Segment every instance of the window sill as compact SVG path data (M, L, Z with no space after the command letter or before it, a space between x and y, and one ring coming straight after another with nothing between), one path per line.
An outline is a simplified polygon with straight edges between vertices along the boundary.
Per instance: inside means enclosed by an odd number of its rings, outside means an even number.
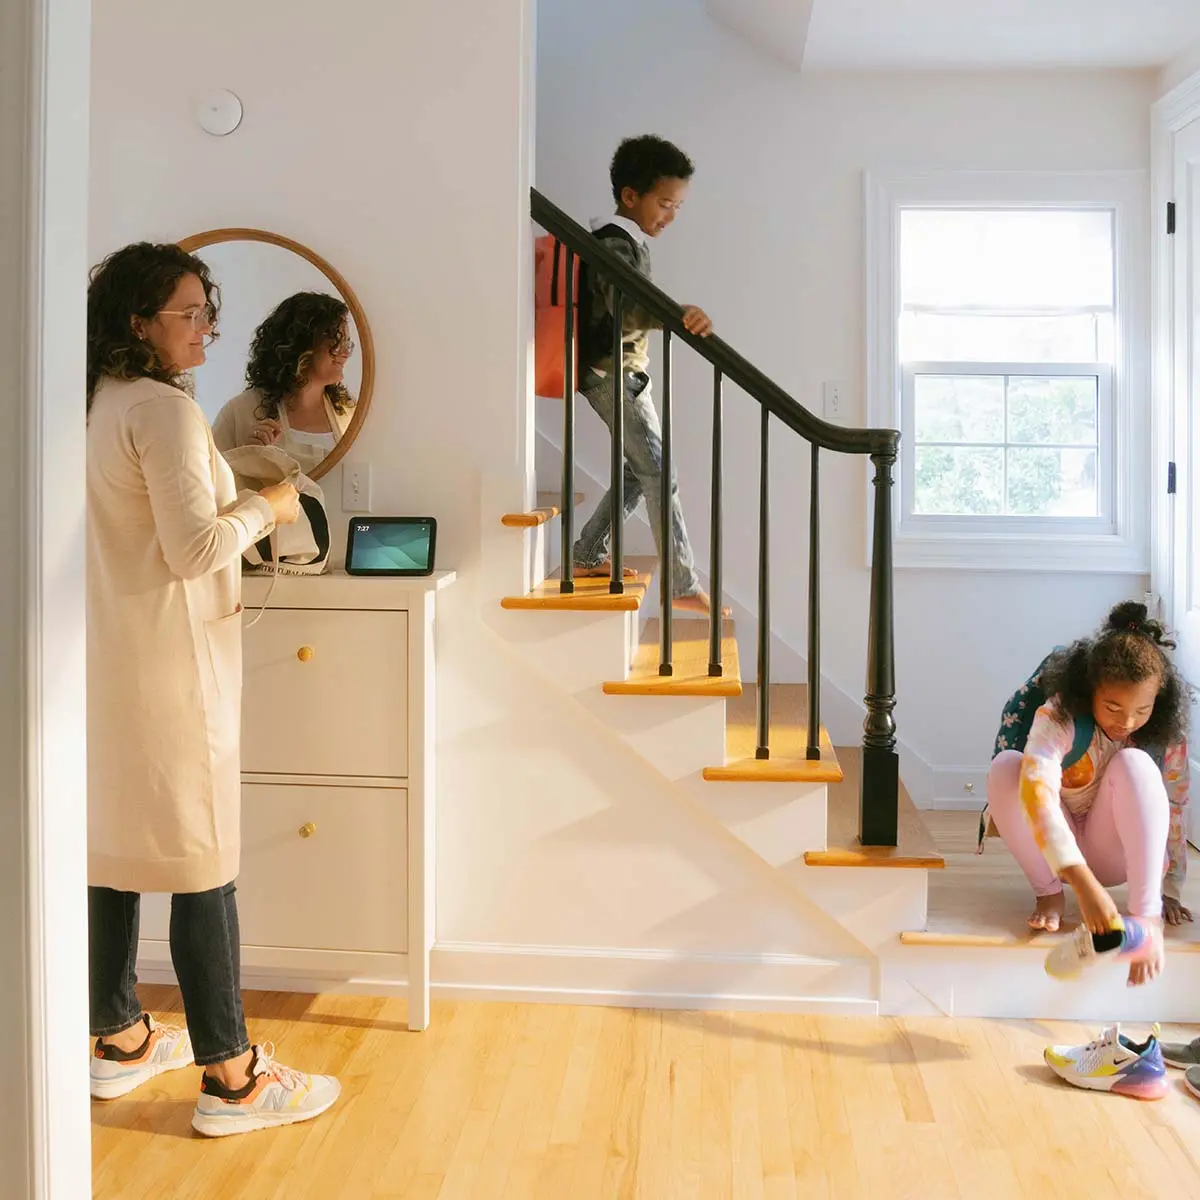
M894 539L894 565L898 569L965 570L978 571L1099 573L1141 575L1149 572L1149 559L1145 549L1118 535L1084 535L1065 533L1028 534L944 533L914 532L899 532Z

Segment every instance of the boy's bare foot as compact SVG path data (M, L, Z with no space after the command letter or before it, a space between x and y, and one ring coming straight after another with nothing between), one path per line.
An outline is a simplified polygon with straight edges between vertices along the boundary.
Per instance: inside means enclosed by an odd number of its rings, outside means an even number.
M1028 925L1033 930L1042 930L1053 933L1059 930L1065 910L1065 896L1063 892L1037 898L1035 911L1028 919Z
M704 616L711 616L711 600L707 593L700 591L690 595L673 597L673 608L680 611L691 612ZM730 607L726 606L722 610L722 616L727 619L732 615Z
M583 566L579 564L574 564L573 573L575 578L610 577L612 572L611 561L594 566ZM629 566L623 566L622 571L623 578L629 579L637 577L637 570Z

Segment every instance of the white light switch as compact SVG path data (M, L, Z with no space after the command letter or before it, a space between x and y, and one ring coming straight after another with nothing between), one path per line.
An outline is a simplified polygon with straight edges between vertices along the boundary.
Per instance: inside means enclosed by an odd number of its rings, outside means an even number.
M823 385L824 419L831 423L840 424L845 424L844 395L844 388L839 382L826 381Z
M371 485L371 468L369 463L359 462L344 462L342 468L342 481L343 485L342 508L346 513L368 513L372 511Z

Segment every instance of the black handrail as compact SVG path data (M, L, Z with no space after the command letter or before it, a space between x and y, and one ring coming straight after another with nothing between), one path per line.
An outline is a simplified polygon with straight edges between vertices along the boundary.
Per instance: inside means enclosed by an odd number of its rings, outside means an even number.
M820 759L819 450L870 456L874 469L873 543L859 835L862 845L897 845L899 788L895 730L892 497L900 434L888 429L852 429L831 424L813 415L717 336L698 337L683 326L683 308L534 189L530 189L532 218L566 247L569 274L573 255L613 283L613 399L611 483L611 592L623 592L624 396L622 305L627 296L658 319L665 334L662 513L659 535L663 557L660 675L672 675L673 466L671 342L681 338L714 368L711 588L709 675L721 676L722 596L722 382L727 378L761 406L758 704L756 758L770 758L770 637L768 433L772 414L811 444L807 759ZM568 273L565 370L563 591L573 591L571 530L573 519L575 334L572 282Z
M639 304L654 314L666 329L681 338L732 382L801 436L827 450L853 454L898 453L899 432L885 429L856 429L830 424L810 412L714 333L704 338L691 333L683 326L682 307L659 288L606 249L602 243L534 188L531 206L532 219L592 266L602 268L605 275L613 278L622 293L635 298Z

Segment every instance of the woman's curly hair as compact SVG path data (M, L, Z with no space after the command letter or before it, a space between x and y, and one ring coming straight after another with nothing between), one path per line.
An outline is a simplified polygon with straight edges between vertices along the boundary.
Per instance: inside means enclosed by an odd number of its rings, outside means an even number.
M259 418L277 419L284 400L307 383L309 370L314 353L325 344L335 349L343 342L349 310L345 302L328 294L302 291L283 300L256 330L247 363L246 383L262 395L257 412ZM356 403L343 384L337 383L326 386L325 395L339 416Z
M200 279L212 314L212 338L217 337L216 324L221 295L205 263L176 245L144 242L129 245L107 257L90 272L87 299L87 349L86 370L87 406L89 410L101 377L129 380L149 378L179 386L182 381L170 364L160 364L150 343L138 337L131 322L134 317L151 320L167 305L181 278L191 273Z
M1180 742L1188 732L1192 692L1166 653L1176 647L1162 624L1149 618L1145 604L1125 602L1113 607L1102 630L1093 637L1082 639L1052 655L1042 673L1040 683L1045 696L1056 698L1063 713L1072 717L1091 715L1095 690L1104 683L1140 683L1158 677L1160 685L1151 716L1132 738L1139 746L1161 748Z

